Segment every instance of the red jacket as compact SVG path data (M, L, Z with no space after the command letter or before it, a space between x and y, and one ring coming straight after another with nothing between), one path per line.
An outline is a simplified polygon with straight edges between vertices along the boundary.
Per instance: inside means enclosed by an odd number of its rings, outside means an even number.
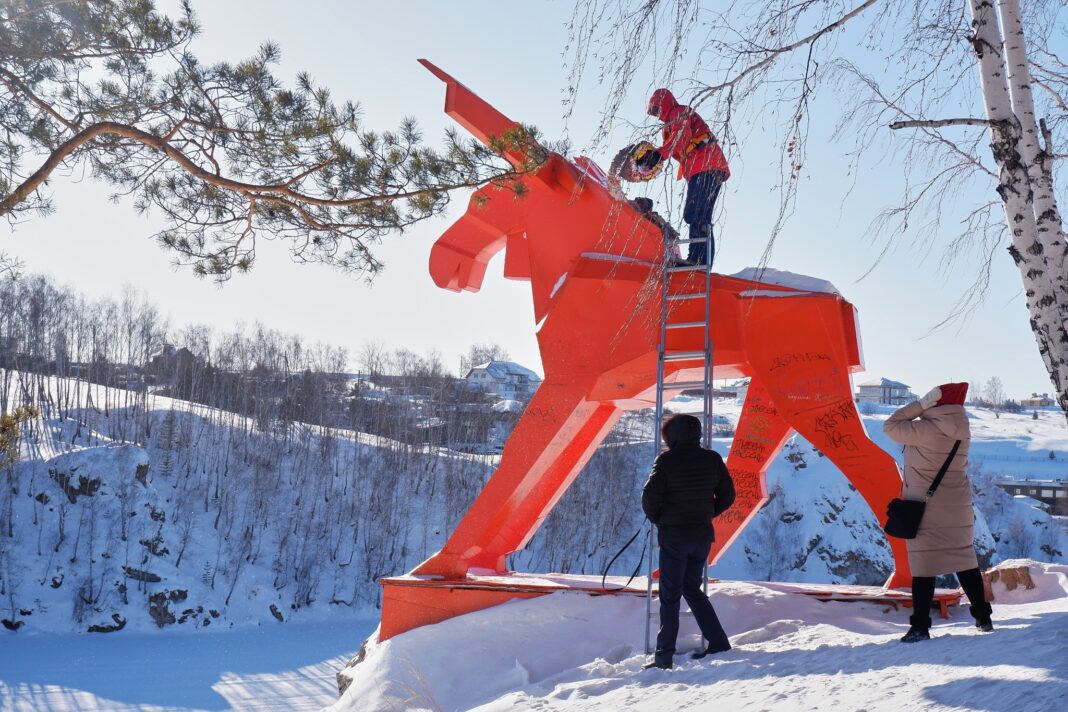
M663 144L658 150L665 157L673 157L679 164L678 179L690 179L694 174L714 170L721 171L725 174L724 181L729 177L730 173L727 161L717 140L701 117L689 107L680 105L668 89L660 88L653 93L649 103L650 107L656 106L660 110L657 115L663 123ZM704 140L704 145L696 146Z

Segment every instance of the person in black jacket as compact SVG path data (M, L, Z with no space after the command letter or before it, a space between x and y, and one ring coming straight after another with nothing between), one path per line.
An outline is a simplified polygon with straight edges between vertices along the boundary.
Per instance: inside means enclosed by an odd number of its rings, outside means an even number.
M685 598L708 644L705 652L693 654L695 658L728 650L731 646L712 605L702 590L702 576L714 537L712 519L728 509L735 500L734 484L720 454L700 446L701 422L693 415L677 414L663 423L662 434L668 449L657 456L642 493L642 505L647 518L657 526L660 547L659 566L660 625L654 660L643 667L671 668L679 626L680 598Z

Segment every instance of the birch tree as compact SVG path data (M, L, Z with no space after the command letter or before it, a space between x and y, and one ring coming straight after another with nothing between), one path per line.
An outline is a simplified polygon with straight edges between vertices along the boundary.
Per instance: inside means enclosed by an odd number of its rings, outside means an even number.
M755 126L774 125L782 159L775 181L780 197L778 214L767 243L765 261L796 202L801 176L809 171L808 140L815 112L839 112L836 137L851 144L852 169L878 168L883 146L897 154L904 167L901 200L873 216L872 229L890 244L909 229L925 231L944 244L946 265L969 248L981 256L979 274L946 319L965 314L986 295L992 257L1003 244L1019 271L1029 322L1061 407L1068 413L1068 290L1065 240L1055 180L1055 162L1065 153L1063 127L1068 116L1068 67L1056 52L1064 37L1063 3L1042 0L922 0L904 4L887 0L765 0L714 4L688 0L586 0L578 5L571 24L571 101L578 100L583 78L595 70L610 89L599 136L606 136L627 93L634 89L643 68L659 82L678 84L688 80L687 100L709 118L728 152L743 152ZM962 226L955 233L947 222L960 216ZM695 59L683 67L686 50Z

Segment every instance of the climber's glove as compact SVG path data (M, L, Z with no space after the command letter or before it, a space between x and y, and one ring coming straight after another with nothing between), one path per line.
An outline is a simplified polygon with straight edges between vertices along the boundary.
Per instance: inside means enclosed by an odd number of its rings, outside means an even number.
M648 151L636 160L635 163L638 167L646 170L650 170L656 167L663 159L662 155L656 148Z

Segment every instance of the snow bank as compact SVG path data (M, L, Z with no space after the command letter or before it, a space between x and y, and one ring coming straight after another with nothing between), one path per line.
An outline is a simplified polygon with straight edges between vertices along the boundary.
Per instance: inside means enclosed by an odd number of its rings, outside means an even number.
M592 605L593 598L585 594L561 593L530 600L519 600L414 630L368 648L366 660L345 673L353 682L334 710L364 710L388 709L402 699L404 709L465 709L494 699L514 689L536 684L594 660L603 659L612 664L633 656L635 647L642 646L640 629L618 626L616 621L640 619L645 609L644 599L635 596L602 598ZM566 642L560 638L566 629Z
M331 711L347 712L401 709L466 710L653 710L676 709L713 710L940 709L1031 710L1060 708L1068 692L1068 660L1063 651L1068 629L1068 591L1063 582L1068 567L1024 562L1030 565L1036 593L1030 601L994 606L995 633L978 634L965 608L952 609L948 623L936 619L931 642L908 646L897 641L907 628L907 611L866 603L826 603L753 584L727 582L713 587L712 599L735 649L699 662L678 656L673 671L642 671L644 599L637 597L595 597L571 593L513 602L403 634L369 649L365 660L345 673L353 683ZM684 651L698 642L692 620L683 619L679 648Z

